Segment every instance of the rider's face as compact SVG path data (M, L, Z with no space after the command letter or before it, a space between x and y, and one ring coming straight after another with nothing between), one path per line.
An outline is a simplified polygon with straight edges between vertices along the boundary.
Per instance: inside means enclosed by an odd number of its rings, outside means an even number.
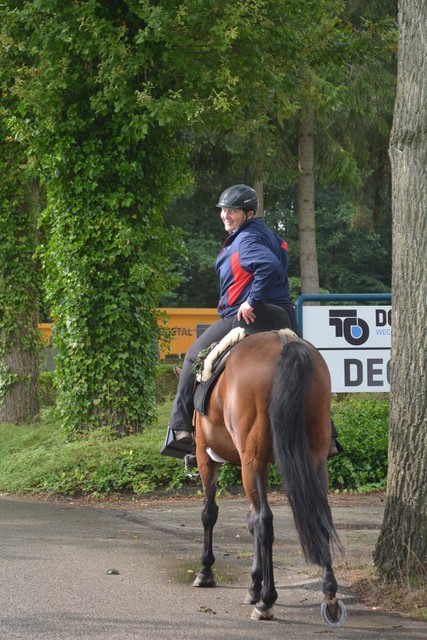
M242 209L226 208L221 208L221 218L223 222L225 228L228 233L231 233L239 228L245 221L253 216L253 212L247 212Z

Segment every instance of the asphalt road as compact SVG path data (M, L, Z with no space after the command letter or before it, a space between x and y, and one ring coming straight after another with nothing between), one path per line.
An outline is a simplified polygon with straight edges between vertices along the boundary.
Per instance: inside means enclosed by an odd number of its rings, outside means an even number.
M274 621L258 622L250 620L251 607L242 604L249 581L252 545L246 526L246 503L243 498L219 499L220 515L216 529L215 546L218 587L214 589L197 589L190 586L199 565L202 531L200 521L201 499L129 503L116 508L83 507L72 504L2 498L0 502L0 640L132 640L136 639L171 640L263 640L304 640L334 636L343 640L413 640L427 637L427 624L417 620L388 615L369 609L342 585L339 594L348 609L346 624L338 629L327 627L320 617L321 592L317 569L304 565L296 538L289 508L278 501L273 505L276 537L274 554L278 597ZM354 563L366 561L377 537L384 505L372 497L362 504L333 507L334 518L348 557Z

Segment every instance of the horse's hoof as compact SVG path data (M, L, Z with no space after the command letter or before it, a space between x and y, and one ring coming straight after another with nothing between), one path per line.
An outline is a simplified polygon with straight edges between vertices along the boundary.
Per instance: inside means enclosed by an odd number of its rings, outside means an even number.
M217 586L216 583L215 577L213 575L208 577L200 573L199 573L193 583L194 588L195 587L206 588L212 588Z
M255 606L252 612L251 617L252 620L269 620L273 619L273 607L265 608L260 608L256 606Z
M334 599L334 601L326 601L321 604L321 615L324 621L328 626L336 628L341 627L344 623L346 619L347 615L347 611L345 606L340 600Z

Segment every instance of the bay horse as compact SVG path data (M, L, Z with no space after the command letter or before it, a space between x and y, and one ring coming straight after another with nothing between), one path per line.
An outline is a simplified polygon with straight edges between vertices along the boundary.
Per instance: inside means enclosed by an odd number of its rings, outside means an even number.
M330 401L331 395L330 375L324 359L315 347L289 330L249 334L236 345L228 357L226 365L210 395L205 414L195 412L196 458L203 489L202 521L204 529L202 566L193 584L197 587L215 587L216 583L212 567L215 561L213 550L213 531L218 515L216 496L218 471L223 461L240 466L244 491L249 502L248 527L253 539L254 551L250 586L244 603L255 605L250 618L262 620L273 618L273 605L278 596L274 583L272 550L273 540L273 516L267 497L269 464L276 461L292 511L301 546L306 560L323 568L322 589L325 597L320 611L326 623L332 626L341 626L345 618L345 606L336 598L337 584L331 562L332 544L340 545L327 499L328 483L327 458L331 433ZM208 451L216 453L214 461Z

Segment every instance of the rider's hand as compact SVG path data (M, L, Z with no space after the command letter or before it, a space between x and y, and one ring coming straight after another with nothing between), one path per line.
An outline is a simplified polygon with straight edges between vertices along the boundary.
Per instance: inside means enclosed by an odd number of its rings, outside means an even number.
M254 308L250 306L248 302L244 301L241 305L238 311L237 318L239 321L243 318L247 325L255 321L256 317L254 310Z

